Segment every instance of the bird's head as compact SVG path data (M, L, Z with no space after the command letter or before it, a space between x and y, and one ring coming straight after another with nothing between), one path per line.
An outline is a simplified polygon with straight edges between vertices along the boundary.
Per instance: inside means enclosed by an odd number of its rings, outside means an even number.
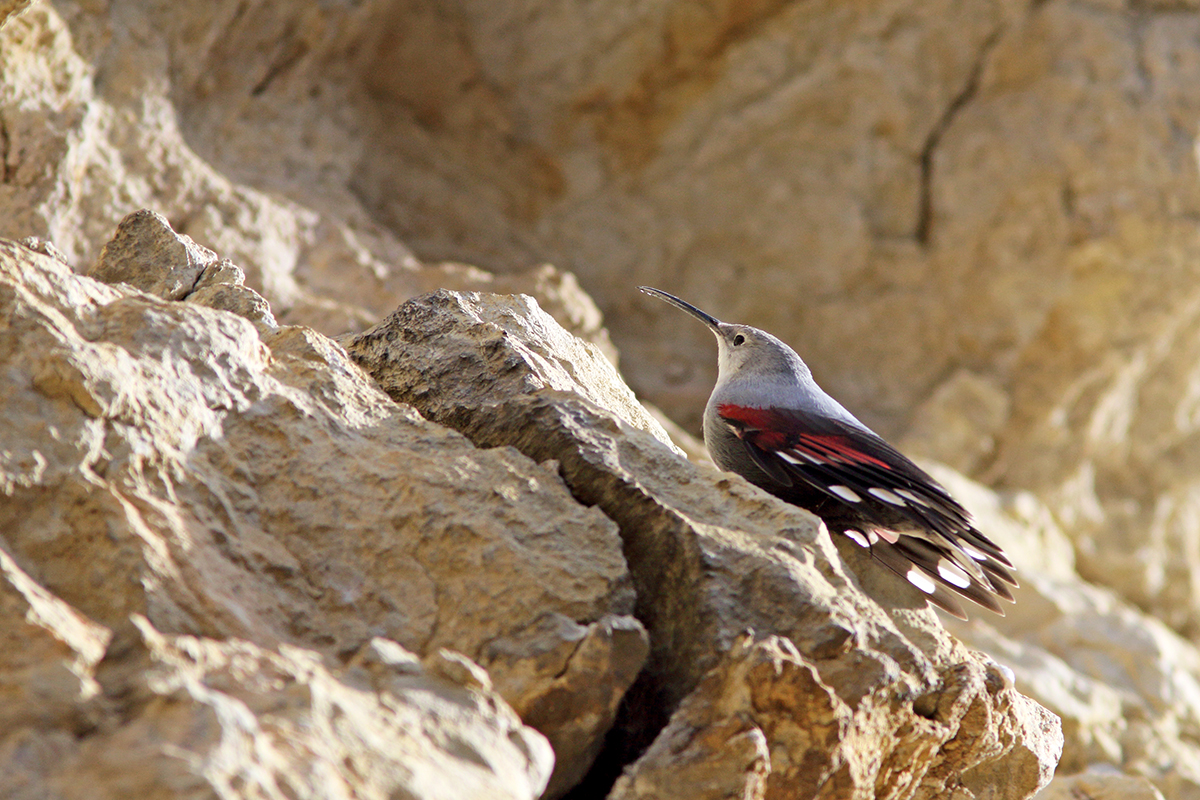
M776 337L752 326L722 322L679 298L652 287L638 287L642 292L660 298L703 322L715 334L718 344L718 385L736 376L742 377L761 376L766 379L799 380L812 378L809 370L795 351Z

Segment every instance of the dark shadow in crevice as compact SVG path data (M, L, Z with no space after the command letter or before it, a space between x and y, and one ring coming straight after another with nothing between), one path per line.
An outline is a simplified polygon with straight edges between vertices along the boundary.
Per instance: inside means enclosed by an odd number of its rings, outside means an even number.
M563 796L562 800L603 800L608 794L626 766L637 760L646 750L666 725L673 709L669 708L668 693L664 691L660 676L645 668L627 692L618 709L616 720L606 736L604 745L589 771L579 783Z

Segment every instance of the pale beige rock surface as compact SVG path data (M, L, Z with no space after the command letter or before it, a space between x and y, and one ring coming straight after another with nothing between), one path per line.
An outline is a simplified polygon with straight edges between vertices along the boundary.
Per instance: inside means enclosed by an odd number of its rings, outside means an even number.
M1163 795L1151 784L1143 778L1132 777L1108 770L1097 770L1073 776L1057 778L1036 796L1036 800L1163 800Z
M79 272L92 266L119 220L143 206L170 219L172 227L244 268L249 286L268 298L281 320L316 325L329 334L363 329L410 296L437 288L521 290L540 298L568 328L616 357L593 300L579 289L574 277L532 258L511 264L508 275L496 276L467 264L423 264L388 230L376 223L351 190L354 168L362 153L360 114L371 115L356 59L388 10L386 2L323 6L272 3L241 10L235 1L191 7L161 2L119 2L110 5L40 2L9 18L0 36L0 235L18 239L35 234L52 241Z
M764 494L741 479L690 464L665 444L623 420L623 409L594 404L604 394L586 385L604 374L580 369L570 377L584 385L576 392L559 382L561 366L542 356L538 337L549 321L528 299L442 292L413 299L385 321L346 343L349 352L392 397L464 432L480 446L512 445L536 460L554 459L575 496L602 509L620 525L638 597L637 614L651 634L651 661L635 692L654 701L626 721L629 746L636 751L639 736L659 736L615 788L613 797L667 797L668 787L698 796L851 797L940 797L957 786L969 796L1028 797L1050 778L1062 747L1057 718L1012 690L1000 667L949 638L917 592L871 562L852 544L837 549L814 517ZM679 706L666 728L654 717Z
M524 725L490 688L453 680L437 662L455 657L440 650L423 663L414 655L386 639L371 639L347 666L330 669L316 652L286 645L274 649L239 640L165 635L137 616L124 638L95 670L104 692L93 702L97 727L78 737L68 728L9 728L0 748L4 797L25 800L36 798L224 797L323 798L339 796L449 798L469 797L536 798L549 775L554 756L546 740Z
M6 0L0 4L0 27L4 26L8 19L26 9L32 2L32 0Z
M980 526L1006 545L1023 583L1005 617L979 617L966 624L945 617L946 626L965 643L986 652L1013 671L1017 689L1050 709L1063 720L1065 744L1056 780L1040 797L1137 797L1200 798L1200 650L1159 621L1132 607L1111 591L1084 583L1074 571L1071 545L1046 507L1028 494L1003 498L943 468L934 473L976 513ZM1086 772L1078 781L1068 777Z
M111 637L109 629L88 620L60 599L41 587L4 552L0 552L0 616L0 644L6 656L0 676L0 695L4 700L0 713L0 726L8 732L24 727L72 727L85 724L88 716L83 707L101 690L94 678L94 668L103 655Z
M521 4L379 0L349 3L0 2L0 237L43 237L39 249L86 273L124 215L146 206L245 271L197 289L188 300L241 314L266 338L273 324L309 323L330 334L366 329L406 298L435 288L530 293L571 331L605 346L599 310L562 268L572 270L612 321L632 383L686 423L694 422L714 370L711 337L698 325L636 295L633 285L655 282L723 316L770 328L802 351L826 387L907 451L936 458L1005 491L1019 529L1032 519L1010 504L1028 490L1064 538L1021 571L1075 582L1067 563L1190 639L1200 630L1200 508L1196 483L1198 247L1195 142L1200 103L1197 3L976 0L697 4L638 0L584 6L536 0ZM1106 736L1068 721L1068 751L1132 766L1136 746L1093 745ZM1178 767L1144 768L1168 798L1183 797L1195 770L1183 754ZM1197 734L1152 714L1163 753L1186 754ZM37 384L93 409L91 395L51 364ZM302 362L328 345L287 330L271 347ZM1131 725L1118 704L1093 712L1101 729ZM1095 696L1126 693L1124 674L1106 668ZM1148 682L1137 703L1171 701L1170 683ZM1069 717L1070 689L1048 697L1022 687ZM1080 652L1118 654L1119 635ZM1005 637L1020 647L1025 633L1007 625ZM52 407L47 436L63 431ZM1028 616L1034 648L1040 620Z
M996 665L948 638L916 592L884 575L854 548L838 552L810 514L776 502L745 483L687 463L635 401L599 349L571 338L529 298L440 293L424 296L349 344L393 395L416 383L428 417L458 421L486 450L381 394L338 345L315 332L208 308L172 286L181 269L193 285L240 287L237 267L205 254L201 266L160 217L140 213L126 220L93 273L106 274L126 244L157 277L127 273L113 286L74 274L55 258L16 243L0 243L3 316L4 497L0 509L9 634L42 643L10 654L2 669L14 728L0 743L5 791L30 796L331 795L441 797L558 795L580 780L600 751L620 701L649 654L636 705L624 717L629 737L702 737L716 750L759 741L771 758L713 762L710 776L690 775L671 747L650 750L630 768L626 781L751 782L771 798L820 773L824 794L936 797L953 784L976 796L1025 797L1048 780L1062 745L1056 718L1014 692ZM813 703L832 733L819 755L796 715ZM183 298L172 302L131 287L130 279ZM680 709L661 733L659 714ZM456 369L434 369L452 355Z
M617 2L586 9L549 0L517 4L376 0L352 4L179 5L175 3L32 3L0 31L0 236L45 236L85 270L124 214L146 205L163 213L178 230L238 263L281 321L313 323L329 334L362 330L410 296L433 288L522 290L537 297L574 331L603 339L595 307L562 276L533 266L551 261L578 274L613 322L634 387L693 426L715 369L707 332L633 292L638 283L657 283L725 317L766 327L798 346L829 389L880 431L998 486L1035 491L1064 520L1084 573L1191 636L1200 615L1200 527L1194 482L1197 300L1193 266L1200 255L1195 147L1199 16L1194 3L1046 2L967 0L716 4Z
M366 204L421 255L450 256L505 270L513 260L548 257L576 271L610 317L633 386L693 427L716 368L705 329L635 295L639 282L663 285L722 317L764 326L794 343L836 395L883 432L1005 488L1034 490L1066 522L1084 575L1119 592L1189 636L1200 628L1200 511L1196 506L1197 284L1200 196L1195 154L1200 17L1192 3L948 2L798 3L616 3L586 11L552 2L527 5L461 4L455 14L438 15L421 2L397 6L380 38L372 85L383 109L355 181ZM433 52L458 64L434 76L407 66ZM426 225L431 207L444 224Z
M441 290L422 297L422 303L405 303L380 324L344 342L357 362L369 366L376 381L387 391L436 418L443 409L502 402L516 396L572 393L614 413L626 424L649 433L682 456L658 421L643 407L599 349L568 333L528 295L488 295Z
M5 634L31 643L10 650L2 681L10 719L23 723L51 721L82 736L81 770L53 778L84 792L98 753L130 747L122 759L153 745L153 720L144 733L132 730L108 707L123 690L97 686L95 673L110 636L128 631L134 615L165 636L188 635L223 643L243 639L258 652L304 651L301 660L338 665L379 636L427 658L445 648L487 660L500 692L483 699L521 741L539 742L481 757L481 772L449 796L477 796L488 784L512 797L539 795L554 763L541 736L519 726L506 701L537 722L557 748L558 768L576 776L587 769L620 699L646 657L645 631L629 614L634 600L616 526L601 513L578 504L555 471L506 448L483 450L382 395L334 342L306 328L269 325L192 302L168 302L123 283L111 286L73 274L61 262L14 243L0 242L2 450L0 454L0 543L7 582ZM403 782L347 778L340 750L311 752L312 770L381 798ZM140 215L122 227L142 253L175 235L152 215ZM386 766L387 774L416 770L424 783L449 780L459 767L417 754L419 764ZM201 755L177 766L199 790L216 793L230 776L209 771ZM469 702L460 733L438 729L436 707L413 712L432 737L461 737L473 749ZM213 257L211 285L240 290L238 269ZM184 778L156 778L153 763L128 780L164 792ZM343 746L386 748L390 733L365 729ZM167 286L178 263L163 255L150 286ZM562 623L552 635L529 639L549 615ZM318 702L294 722L322 727ZM483 719L484 728L507 742L508 729ZM250 730L243 737L255 747L275 747ZM269 769L285 772L304 760L298 755ZM546 660L549 639L562 642L551 664ZM240 763L228 768L247 776L258 767ZM91 729L115 738L89 741ZM250 686L260 704L273 701Z

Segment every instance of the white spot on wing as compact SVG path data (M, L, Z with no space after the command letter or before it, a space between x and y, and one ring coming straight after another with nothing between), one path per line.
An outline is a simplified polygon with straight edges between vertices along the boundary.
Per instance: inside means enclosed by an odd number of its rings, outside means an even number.
M896 494L914 503L928 507L929 503L914 493L904 489L897 489Z
M848 487L843 485L832 485L828 487L829 491L835 494L844 500L855 503L860 502L862 498L858 494Z
M901 506L907 505L905 500L889 490L877 487L873 487L867 490L872 495L880 500L892 505Z
M969 544L960 540L959 545L962 551L976 561L985 562L989 561L991 557Z
M962 569L945 558L941 558L938 563L937 568L937 572L943 579L952 584L961 588L967 588L970 584L970 578Z
M800 461L794 457L785 452L781 451L776 453L778 457L789 463L798 466L802 465Z
M910 583L920 590L928 594L933 594L936 589L934 582L927 575L914 565L908 571L905 576Z
M870 546L870 544L865 536L860 531L852 529L848 529L843 532L861 547L866 548Z

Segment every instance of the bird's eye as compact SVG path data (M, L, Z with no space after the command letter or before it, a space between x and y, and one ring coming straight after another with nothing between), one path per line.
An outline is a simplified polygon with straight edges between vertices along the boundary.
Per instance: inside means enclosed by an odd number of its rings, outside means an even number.
M741 334L737 334L733 340L733 346L739 346L745 343L745 336Z

